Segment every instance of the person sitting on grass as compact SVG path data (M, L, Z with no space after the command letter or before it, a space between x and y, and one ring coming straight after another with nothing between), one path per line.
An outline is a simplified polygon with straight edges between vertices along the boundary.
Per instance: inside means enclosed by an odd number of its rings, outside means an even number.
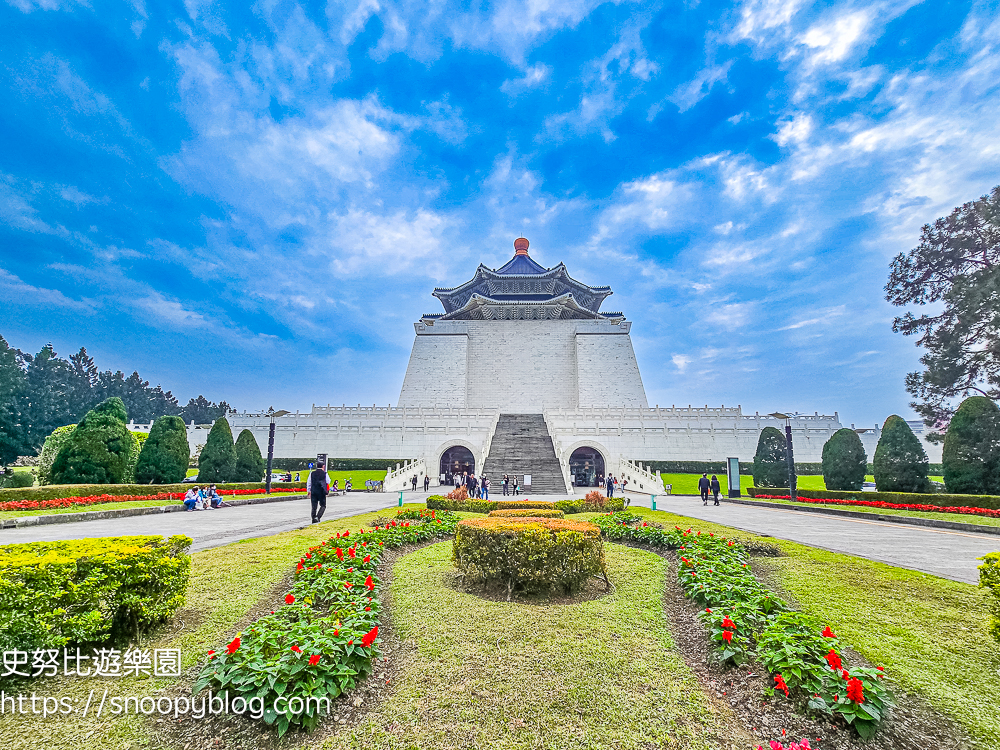
M339 493L339 480L335 479L332 482L331 488L330 490L331 494L335 494Z
M349 493L352 489L352 482L350 477L346 479L344 491Z
M184 505L188 512L196 510L199 496L199 487L193 487L186 492L183 501Z

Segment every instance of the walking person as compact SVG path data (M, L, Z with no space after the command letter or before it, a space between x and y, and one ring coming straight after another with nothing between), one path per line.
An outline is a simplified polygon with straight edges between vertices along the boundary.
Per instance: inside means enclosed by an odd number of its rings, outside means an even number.
M482 489L481 493L482 499L487 500L489 499L489 489L490 483L488 477L485 475L483 475L481 483L481 487Z
M412 491L416 491L418 479L417 475L413 475L411 479Z
M312 523L319 523L325 511L329 479L323 464L317 464L316 468L309 475L307 480L306 491L311 503L311 509Z
M613 497L614 493L614 480L613 476L609 474L606 481L606 495L609 499Z
M424 492L427 492L429 490L429 486L430 482L429 474L428 474L424 476L424 483L423 481Z
M708 496L711 485L710 481L707 477L707 472L698 480L698 486L701 497L703 501L703 505L708 506Z
M503 496L508 496L509 492L509 486L510 482L509 477L506 473L502 480L502 492Z
M721 489L721 485L716 475L712 475L710 486L714 499L714 506L720 506L719 497Z

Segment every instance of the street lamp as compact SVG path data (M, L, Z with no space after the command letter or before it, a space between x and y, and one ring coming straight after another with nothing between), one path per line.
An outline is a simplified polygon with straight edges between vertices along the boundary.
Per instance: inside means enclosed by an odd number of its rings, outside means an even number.
M790 499L793 502L797 500L796 476L793 453L792 432L790 422L790 415L775 412L768 415L777 419L783 419L785 423L786 449L786 457L788 468Z
M265 482L265 490L266 494L270 494L271 490L271 479L273 456L275 428L275 419L292 413L286 410L274 411L271 406L267 412L270 418L266 475Z

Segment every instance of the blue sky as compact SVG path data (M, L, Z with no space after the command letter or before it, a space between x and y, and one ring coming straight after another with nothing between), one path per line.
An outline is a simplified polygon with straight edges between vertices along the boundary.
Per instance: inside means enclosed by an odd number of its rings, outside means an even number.
M530 239L532 257L549 267L563 260L578 280L615 289L603 308L626 313L651 404L741 404L745 410L839 411L844 423L873 424L893 412L910 416L902 380L920 356L912 341L891 333L892 308L882 298L890 258L916 244L921 226L1000 183L1000 14L996 3L765 0L644 3L534 0L489 4L379 0L339 3L89 2L10 0L0 6L0 273L1 333L14 346L35 352L49 340L63 356L85 344L102 367L134 369L185 399L200 393L243 407L308 408L311 403L395 403L419 314L441 310L429 291L467 280L479 262L499 267L521 233Z

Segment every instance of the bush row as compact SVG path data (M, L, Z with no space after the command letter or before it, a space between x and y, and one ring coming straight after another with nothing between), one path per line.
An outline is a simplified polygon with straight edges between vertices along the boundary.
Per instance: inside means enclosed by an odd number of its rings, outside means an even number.
M725 461L684 461L671 460L667 461L642 461L652 472L659 471L663 473L699 474L705 473L721 475L727 473L727 465ZM796 475L823 475L823 467L821 462L795 462ZM740 475L753 475L753 461L740 461ZM929 463L928 468L928 473L933 476L940 476L944 473L942 463ZM866 474L874 474L874 468L872 463L866 463Z
M489 511L489 517L500 518L521 518L525 517L540 518L555 518L559 519L563 518L565 514L562 510L548 509L531 509L527 510L509 509Z
M134 495L141 496L168 493L185 492L193 486L190 482L164 485L118 484L49 485L38 487L15 489L0 489L0 503L15 501L34 501L103 495ZM221 490L237 490L252 489L263 491L265 484L261 482L254 483L232 483L216 485ZM304 490L306 482L272 484L272 489L291 489Z
M869 502L878 501L897 504L922 504L939 508L948 507L981 508L995 510L1000 510L1000 496L978 495L962 495L942 493L911 493L846 491L799 489L796 494L801 498L821 500L851 500ZM749 487L746 491L750 497L767 496L787 496L789 492L788 488Z
M1000 518L1000 510L962 506L940 506L912 503L893 503L882 501L875 501L844 499L820 499L804 497L797 497L798 502L806 503L840 505L854 507L931 512L938 512L973 515L985 517ZM791 500L790 495L765 495L757 494L757 498L762 499Z
M813 712L841 718L866 739L872 736L893 700L882 684L882 669L859 668L847 669L839 641L829 627L822 630L816 619L796 611L758 582L752 572L748 553L734 541L677 527L668 531L628 513L599 516L594 522L608 539L678 550L678 578L686 595L704 607L700 616L717 648L720 661L740 665L753 655L766 667L774 679L773 695L781 693Z
M274 711L275 699L306 696L332 700L352 688L371 671L373 659L377 656L379 609L377 567L382 550L426 541L454 533L457 516L425 510L413 520L392 520L388 525L351 535L348 531L307 550L296 566L294 581L282 607L252 623L220 652L210 651L195 686L195 694L208 686L216 692L229 690L230 702L237 697L260 702L265 723L276 725L281 736L292 726L312 730L319 722L321 706L314 702L278 714ZM400 518L412 517L412 512L400 514Z
M599 573L606 574L600 528L590 523L552 518L515 518L491 517L462 520L457 526L453 547L453 561L469 583L498 583L507 590L508 602L513 591L536 592L555 590L571 593L578 591L589 578Z
M589 502L584 499L552 501L514 501L469 499L465 500L454 500L438 495L433 495L427 498L426 507L432 509L478 513L489 513L495 510L513 510L536 509L560 510L567 514L586 512L604 512L624 509L624 498L603 498L601 503Z
M979 586L987 588L992 595L989 606L992 616L990 631L995 639L1000 643L1000 552L988 554L980 559L984 560L984 564L979 567L980 577Z
M395 458L391 459L347 458L327 458L327 467L328 471L384 471L389 467L394 467L398 464L404 464L408 459ZM301 471L308 470L310 463L316 464L316 456L301 458L273 458L272 463L272 469L276 471Z
M183 603L190 572L190 559L187 552L193 542L189 537L132 536L35 543L0 546L0 652L63 648L72 644L84 644L135 637L170 617Z

